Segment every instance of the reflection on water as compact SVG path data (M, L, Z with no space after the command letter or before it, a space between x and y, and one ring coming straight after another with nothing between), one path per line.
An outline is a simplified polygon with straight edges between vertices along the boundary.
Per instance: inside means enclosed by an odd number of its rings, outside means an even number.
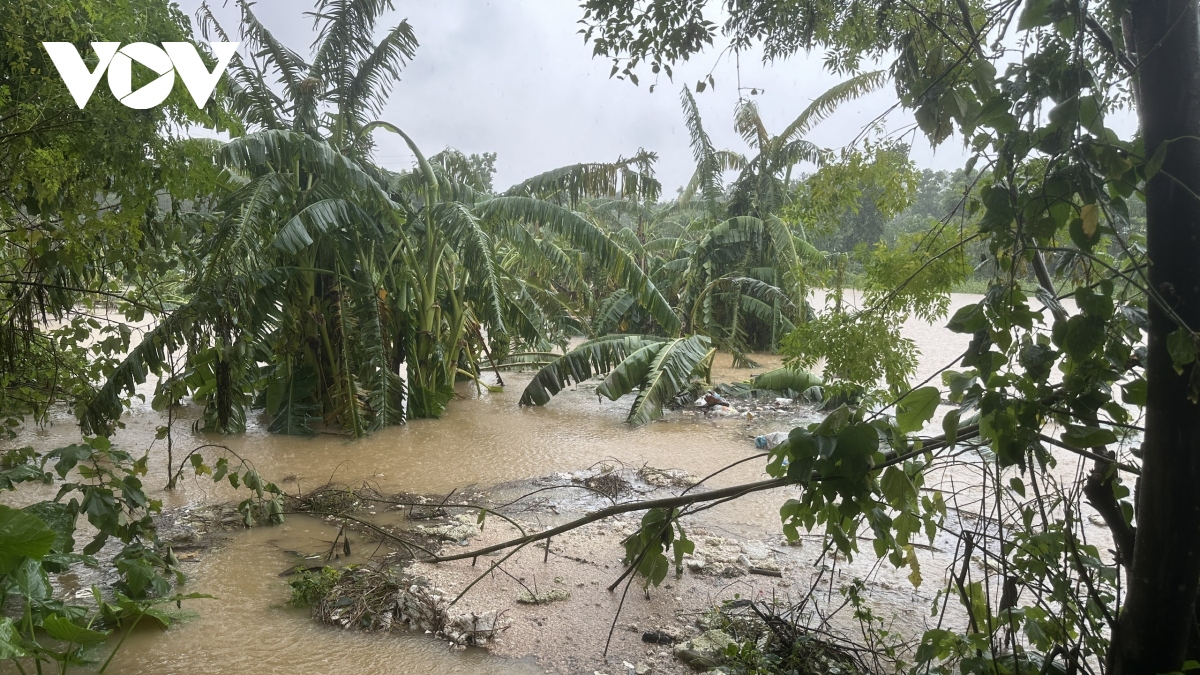
M420 420L355 441L328 434L307 438L270 436L259 426L236 438L192 434L189 419L180 420L175 429L175 457L204 442L225 444L291 493L331 481L355 486L367 481L383 492L443 493L467 485L485 486L589 466L600 460L683 469L702 477L754 452L752 437L818 417L814 410L797 411L795 420L708 419L687 414L632 430L622 423L630 400L611 402L596 397L592 383L562 393L543 408L520 408L517 404L528 375L507 374L505 392L479 394L469 385L459 389L466 399L453 403L442 420ZM287 608L288 587L278 574L294 561L282 550L314 537L332 538L332 534L307 531L320 525L295 519L281 528L259 528L236 536L221 549L197 562L185 591L213 594L217 599L192 602L200 618L166 631L140 630L126 644L110 671L134 675L176 673L314 673L334 671L384 673L531 672L531 664L498 661L476 652L450 652L443 643L415 635L380 637L322 627L309 620L306 611ZM736 532L778 531L778 505L788 497L786 490L754 495L709 511L705 518L718 528ZM970 338L913 319L904 326L905 335L915 340L923 355L917 377L921 381L956 359ZM148 487L165 485L167 472L163 442L152 440L163 419L143 403L127 419L115 442L137 454L154 445ZM233 498L230 487L191 479L170 495L159 494L167 507ZM73 420L66 418L47 429L29 432L17 442L47 450L79 439ZM778 357L763 357L757 370L732 370L728 355L721 355L716 366L716 378L730 382L780 365ZM762 463L750 461L712 480L714 487L762 478ZM30 501L54 496L26 490L17 498ZM979 296L955 295L951 312ZM142 387L149 400L151 384Z

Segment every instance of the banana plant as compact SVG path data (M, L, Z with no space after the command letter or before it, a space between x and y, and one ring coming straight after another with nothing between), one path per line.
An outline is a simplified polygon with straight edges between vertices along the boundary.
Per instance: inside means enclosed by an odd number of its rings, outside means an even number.
M80 412L85 430L106 434L119 422L123 400L147 374L164 372L181 351L191 396L206 406L201 425L226 433L244 429L250 409L263 408L271 432L311 433L318 424L356 436L415 417L440 416L460 379L478 379L483 358L527 348L544 349L563 342L574 302L561 284L578 286L584 262L602 267L604 281L627 291L668 336L679 332L680 319L628 252L574 208L582 198L656 199L659 188L650 171L654 156L646 152L610 163L582 164L546 172L499 194L487 193L454 151L426 158L412 138L392 123L373 119L417 44L410 27L402 22L373 43L374 26L387 1L318 2L318 38L307 60L280 43L252 13L250 2L239 0L242 39L252 55L234 60L229 100L248 119L247 133L229 142L212 158L226 180L191 248L199 252L180 306L163 317ZM370 157L375 133L398 133L418 159L414 170L395 174L373 165ZM206 34L228 37L204 6L199 15ZM281 83L278 92L259 86L273 77Z
M807 269L821 264L823 257L808 242L801 227L783 222L778 215L789 196L792 170L802 162L821 162L827 153L804 136L840 104L879 88L887 79L886 73L877 71L860 74L828 90L809 105L778 135L769 134L754 102L743 98L735 108L734 125L753 153L749 156L715 147L705 130L694 98L686 87L680 97L697 169L679 198L682 203L701 203L707 216L698 220L698 237L678 251L686 253L665 265L682 284L677 291L679 308L694 319L687 329L715 336L722 347L734 353L736 365L753 365L744 353L752 349L776 349L782 336L807 316ZM723 178L727 171L738 171L737 177L726 189Z
M626 421L635 427L662 417L664 407L698 381L708 383L711 379L711 368L716 351L708 337L701 335L671 338L641 335L612 335L582 343L546 365L537 372L524 391L520 403L524 405L542 406L566 387L603 376L596 390L597 394L614 401L637 390Z

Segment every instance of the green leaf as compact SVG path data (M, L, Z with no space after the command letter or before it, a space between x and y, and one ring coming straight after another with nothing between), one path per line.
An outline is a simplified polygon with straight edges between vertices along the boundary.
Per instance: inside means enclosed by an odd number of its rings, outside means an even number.
M946 438L946 442L948 446L953 446L956 441L959 428L961 411L959 408L948 412L943 420L943 431Z
M1159 172L1164 161L1171 141L1164 141L1159 144L1151 158L1146 162L1144 171L1147 183Z
M1198 351L1197 344L1190 331L1181 327L1168 334L1167 339L1167 348L1172 360L1174 368L1177 374L1182 374L1185 366L1196 361Z
M75 530L77 515L68 505L51 501L43 501L25 507L23 511L40 519L55 533L55 539L52 546L52 550L61 553L69 553L73 551L75 543L73 537Z
M28 601L36 602L50 600L52 591L48 576L42 565L35 559L27 557L20 559L20 563L12 575L12 580L15 582L18 594Z
M520 405L545 405L551 398L573 382L578 383L611 371L630 355L651 344L660 345L666 340L659 337L631 335L610 335L583 343L541 368L526 387L520 400Z
M1137 406L1145 406L1147 394L1147 381L1140 377L1121 386L1124 402L1127 404Z
M0 572L11 572L23 557L39 560L50 551L55 541L55 533L40 518L11 507L0 505Z
M1025 497L1025 486L1020 477L1015 476L1009 481L1009 485L1012 490L1023 498Z
M614 368L597 388L596 393L613 401L641 387L651 371L652 365L659 352L673 342L652 342L628 355L618 364Z
M1090 427L1068 424L1062 436L1062 441L1069 445L1080 448L1094 448L1116 443L1117 438L1113 431L1109 429Z
M598 227L575 212L549 202L522 196L503 196L486 201L481 208L481 217L488 220L515 221L534 224L562 237L591 256L598 268L605 270L611 279L637 297L639 303L664 330L669 335L678 334L681 323L671 306L630 254Z
M819 447L813 434L803 427L796 427L791 431L787 442L776 448L777 451L784 447L790 455L790 462L787 468L787 476L806 483L811 478L815 464L819 456Z
M0 661L4 661L22 658L27 654L22 647L22 641L15 625L10 617L0 617Z
M1087 315L1074 315L1064 322L1060 321L1056 322L1053 331L1053 339L1072 360L1078 361L1084 359L1103 345L1105 338L1105 321L1099 317Z
M897 405L897 425L902 433L908 433L920 430L928 420L932 418L940 401L940 391L935 387L929 386L910 391Z
M680 338L667 343L659 350L650 366L649 373L631 407L627 421L636 426L644 424L661 417L664 406L678 395L697 379L699 366L711 357L712 351L709 338L699 335L694 335L687 338Z
M915 503L918 495L917 489L912 481L904 471L892 465L884 471L880 481L880 487L886 500L893 508L902 509L907 505Z
M46 459L59 458L55 465L55 470L61 478L65 478L68 472L75 467L78 463L91 457L95 451L90 445L77 444L73 444L52 451L46 455Z
M838 434L835 455L836 459L840 462L843 475L850 477L857 477L868 472L873 465L873 456L878 451L879 443L879 436L875 427L866 423L856 423L848 426Z
M1017 27L1019 31L1025 31L1037 27L1051 24L1055 20L1049 14L1051 4L1051 0L1028 0L1019 18Z
M103 643L110 633L96 631L77 625L65 617L54 615L50 615L43 620L43 627L51 637L70 643L81 645L89 645Z
M982 304L974 304L963 307L956 311L947 325L947 328L953 332L971 334L983 329L987 325L983 310Z

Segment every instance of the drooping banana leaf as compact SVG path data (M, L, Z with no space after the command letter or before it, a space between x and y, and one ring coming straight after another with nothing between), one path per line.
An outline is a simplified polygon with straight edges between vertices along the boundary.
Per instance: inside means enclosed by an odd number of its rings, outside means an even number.
M596 393L614 401L641 386L651 372L651 369L658 354L663 348L674 344L678 339L665 342L650 343L630 354L608 374L604 381L597 388Z
M619 331L621 322L629 313L636 301L636 297L622 289L618 289L601 304L599 315L594 328L598 334L607 334L615 331Z
M574 212L552 204L525 197L499 197L479 206L482 219L515 220L537 225L564 238L582 251L594 257L596 264L607 270L611 278L621 287L636 295L639 303L668 334L678 334L680 322L667 301L649 278L638 266L633 257L595 225Z
M611 335L582 343L540 370L525 388L519 405L545 405L551 398L573 382L578 383L611 371L630 355L650 344L660 344L666 340L660 337L632 335Z
M136 393L136 386L145 381L148 374L162 372L167 366L171 353L185 344L185 336L188 328L196 324L206 308L206 303L211 299L206 296L196 296L188 303L163 317L156 326L145 334L141 342L132 349L81 409L78 415L82 434L108 435L113 431L123 412L122 393L132 396Z
M553 169L515 185L505 192L504 196L531 196L559 202L573 208L584 199L600 197L614 197L637 202L655 202L661 193L661 185L652 175L651 166L656 158L655 154L642 151L628 159L621 158L611 163L583 163Z
M635 352L617 366L596 392L614 400L636 388L640 390L631 408L627 421L636 426L647 423L662 416L664 406L690 385L701 373L706 362L711 364L711 342L707 336L694 335L684 338L676 338L656 346Z

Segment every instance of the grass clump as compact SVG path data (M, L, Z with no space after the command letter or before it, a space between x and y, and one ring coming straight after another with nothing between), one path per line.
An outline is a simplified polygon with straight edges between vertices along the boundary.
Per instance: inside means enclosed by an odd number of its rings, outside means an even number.
M289 582L291 589L291 595L290 604L299 607L311 607L319 601L328 596L342 576L342 572L335 568L326 566L316 570L305 570L294 576Z

